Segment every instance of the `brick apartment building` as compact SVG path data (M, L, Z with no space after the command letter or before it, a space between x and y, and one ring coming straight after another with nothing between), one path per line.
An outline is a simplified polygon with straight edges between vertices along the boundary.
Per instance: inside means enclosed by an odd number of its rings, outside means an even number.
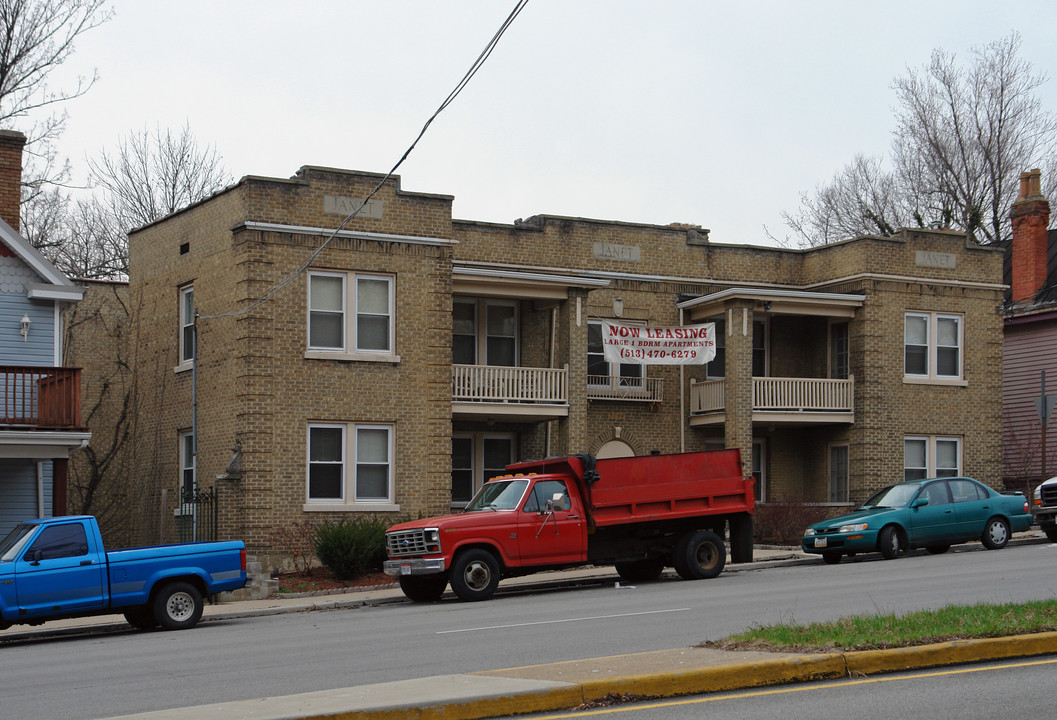
M212 197L131 234L129 304L135 330L136 426L134 471L143 539L156 539L163 489L174 505L180 487L218 485L221 535L244 538L254 553L268 554L274 528L362 512L402 516L458 509L481 483L513 460L584 451L603 456L739 447L763 501L794 498L843 506L903 477L965 474L999 485L1002 362L1002 253L949 231L905 230L889 238L865 237L805 251L713 243L702 229L539 215L507 224L454 220L451 196L404 191L393 177L323 249L324 240L382 179L377 174L305 166L291 180L249 176ZM607 319L662 327L716 321L719 353L707 366L610 366L601 355L598 321Z

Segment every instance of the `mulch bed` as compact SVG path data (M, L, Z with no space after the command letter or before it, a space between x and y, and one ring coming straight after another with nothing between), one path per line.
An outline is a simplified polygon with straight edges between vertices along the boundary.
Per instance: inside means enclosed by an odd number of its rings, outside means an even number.
M290 573L281 573L276 577L279 581L278 595L324 594L359 589L369 589L396 585L396 579L381 572L364 573L354 578L343 580L336 579L330 571L325 568L319 567L306 572Z

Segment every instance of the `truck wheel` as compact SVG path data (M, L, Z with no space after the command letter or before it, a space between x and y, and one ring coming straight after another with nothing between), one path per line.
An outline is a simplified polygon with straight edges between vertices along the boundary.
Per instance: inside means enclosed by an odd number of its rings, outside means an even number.
M880 533L878 543L880 551L884 559L895 559L903 550L900 533L895 526L886 526Z
M649 558L633 561L615 563L615 569L622 579L633 582L648 582L657 580L663 571L664 567L664 562L660 559Z
M149 630L157 627L158 623L151 611L147 608L138 608L124 612L124 617L129 624L135 628L143 630Z
M450 581L452 589L459 598L465 601L479 601L488 599L495 593L500 577L500 569L495 557L488 551L474 548L463 551L455 559L451 570Z
M682 537L676 547L673 559L674 568L683 579L703 579L712 578L720 574L724 566L726 554L724 543L714 532L698 530L688 533Z
M839 563L843 554L839 551L827 551L822 553L823 560L827 564L834 565Z
M1042 528L1048 539L1052 542L1057 542L1057 525L1050 525Z
M441 597L447 585L447 577L443 574L421 576L399 576L399 582L401 589L407 598L414 602L434 602Z
M184 582L173 582L162 587L155 597L153 604L153 616L161 626L171 630L192 628L199 621L204 609L201 593L191 584Z
M1009 537L1009 525L1001 518L995 517L988 520L981 538L983 545L990 550L1001 549L1008 543Z

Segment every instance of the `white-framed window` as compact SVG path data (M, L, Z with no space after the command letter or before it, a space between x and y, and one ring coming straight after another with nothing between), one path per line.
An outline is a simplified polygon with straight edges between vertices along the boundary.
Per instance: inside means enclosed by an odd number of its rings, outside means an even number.
M831 321L829 325L829 379L845 379L849 378L850 362L849 322L845 321Z
M194 292L193 286L185 286L180 289L180 322L179 355L180 365L189 365L193 363L195 352L195 315Z
M394 320L394 278L390 276L349 272L313 271L308 274L308 336L307 340L308 356L330 358L340 354L352 359L375 359L396 360L393 354Z
M769 370L768 337L768 325L765 319L754 319L752 327L753 339L751 360L753 377L767 377ZM727 321L722 318L713 319L716 329L716 354L712 361L706 364L706 379L725 379L725 366L727 327Z
M458 297L453 300L453 364L500 366L517 366L519 353L519 317L517 300L499 300Z
M506 466L516 461L517 435L510 433L455 433L452 438L452 506L463 507L486 480L506 473Z
M829 446L829 466L828 501L832 503L847 503L849 499L849 446L845 444L834 444Z
M603 326L601 320L588 320L588 364L587 373L589 386L626 390L645 389L645 365L633 363L611 364L605 360L603 344ZM644 326L646 323L620 321L626 325Z
M955 477L961 475L961 439L956 437L928 436L906 436L904 440L904 480L909 481L935 477Z
M908 379L930 381L957 381L962 379L963 319L961 315L930 312L906 312L905 317L904 346L904 374Z
M307 437L306 510L334 510L342 507L372 510L389 510L400 509L394 504L393 469L393 429L391 425L343 423L309 423Z
M714 319L715 327L716 350L714 358L706 364L706 379L721 379L725 378L725 349L727 332L726 330L727 324L725 319L721 318Z
M188 501L193 495L195 487L196 473L195 469L196 451L193 431L185 431L180 433L179 438L180 478L181 502Z

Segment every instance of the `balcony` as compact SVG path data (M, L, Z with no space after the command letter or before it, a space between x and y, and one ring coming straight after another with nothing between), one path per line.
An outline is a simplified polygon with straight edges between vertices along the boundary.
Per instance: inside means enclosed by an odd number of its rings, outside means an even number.
M50 430L81 430L80 368L65 368L0 366L0 427L7 429Z
M568 369L471 365L452 365L453 416L457 418L478 418L530 422L568 416Z
M588 375L587 395L588 399L632 401L656 403L662 401L662 380L658 378L624 377L593 375Z
M854 378L841 379L755 377L752 379L753 401L752 414L754 423L798 425L822 423L854 423ZM690 424L694 426L724 423L725 419L725 379L690 382Z

